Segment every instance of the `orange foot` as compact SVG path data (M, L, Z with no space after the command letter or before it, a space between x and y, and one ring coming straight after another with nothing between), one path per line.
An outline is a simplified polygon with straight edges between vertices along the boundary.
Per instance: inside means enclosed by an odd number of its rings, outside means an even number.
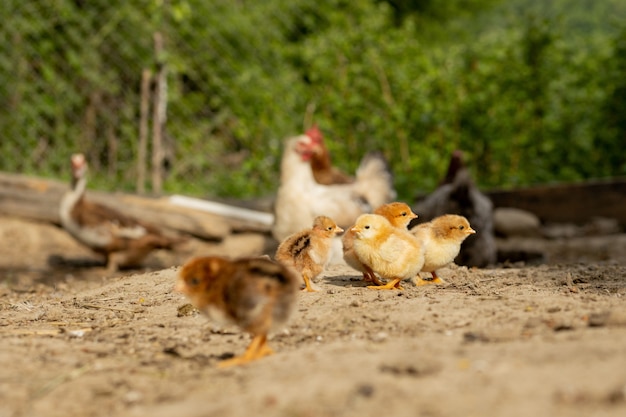
M393 289L403 290L403 287L399 283L403 280L399 278L397 278L388 282L387 284L374 286L368 286L367 288L371 289L380 290L395 290Z
M267 345L267 335L259 335L255 336L243 355L235 357L219 362L218 367L223 368L234 366L243 365L272 354L275 352Z
M445 281L438 277L436 273L437 272L431 272L432 278L430 279L422 279L418 274L418 277L416 277L415 284L417 286L427 285L432 284L443 284L446 282Z
M366 282L373 282L377 286L381 286L385 285L385 282L381 281L371 269L368 269L367 271L363 273L363 281Z
M303 279L305 284L305 288L301 291L306 292L317 292L317 290L313 288L310 278L305 274L304 276L303 274Z

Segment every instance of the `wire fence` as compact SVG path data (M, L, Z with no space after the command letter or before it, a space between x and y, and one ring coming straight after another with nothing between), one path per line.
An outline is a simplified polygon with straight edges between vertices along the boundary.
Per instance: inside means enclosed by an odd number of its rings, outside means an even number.
M69 180L69 156L82 151L91 165L90 187L95 189L233 197L264 196L276 190L283 138L306 128L314 119L328 136L333 160L345 170L354 170L365 151L381 149L392 165L399 194L408 199L437 185L453 149L463 149L474 164L472 168L479 185L493 187L624 175L623 147L626 40L626 6L620 0L578 2L484 1L519 6L498 13L490 24L461 38L428 44L428 36L456 29L440 22L438 8L429 30L427 14L412 20L395 19L393 5L428 6L431 2L304 0L2 0L0 10L0 170ZM465 2L448 1L456 5L464 10ZM522 5L531 10L521 14Z
M0 170L57 178L69 178L69 156L74 152L85 153L90 164L92 187L161 194L167 181L168 191L182 191L192 194L209 194L218 187L217 193L227 193L228 183L235 181L232 171L241 167L254 148L255 132L248 132L249 143L240 141L242 134L228 102L234 78L247 76L241 67L266 69L266 77L272 76L266 57L249 48L245 35L227 27L235 19L242 19L247 15L236 11L243 3L223 1L214 2L151 0L117 1L99 0L7 1L1 6L0 51ZM267 168L255 177L266 176L277 167L279 139L268 148ZM250 175L244 175L252 188L261 181ZM261 18L248 14L247 19Z

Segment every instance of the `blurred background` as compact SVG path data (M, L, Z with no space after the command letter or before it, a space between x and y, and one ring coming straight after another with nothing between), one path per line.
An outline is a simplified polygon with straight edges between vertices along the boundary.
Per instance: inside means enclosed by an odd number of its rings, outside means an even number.
M351 172L368 149L382 150L394 170L399 199L410 201L418 194L432 191L444 174L453 149L463 149L476 183L486 189L626 176L626 0L264 0L2 0L0 14L0 171L69 180L69 154L84 151L91 165L90 188L155 194L181 193L201 197L258 198L276 192L283 139L317 123L325 135L335 164Z

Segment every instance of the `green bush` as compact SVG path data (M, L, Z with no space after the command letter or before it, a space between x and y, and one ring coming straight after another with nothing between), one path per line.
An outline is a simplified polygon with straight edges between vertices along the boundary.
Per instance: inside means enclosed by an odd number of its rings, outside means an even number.
M0 135L0 170L67 178L69 153L85 151L92 166L93 187L129 191L135 187L141 74L144 69L157 70L153 46L154 32L163 33L166 51L159 58L168 68L168 105L166 139L169 149L165 191L205 196L251 197L271 194L276 190L283 137L298 133L315 120L326 135L336 165L353 172L366 150L381 149L392 164L400 197L409 201L415 194L433 189L444 173L450 153L457 148L465 150L477 183L484 187L508 187L555 181L573 181L626 175L623 151L626 140L626 5L623 1L449 0L443 3L426 0L321 0L215 1L185 0L81 1L5 0L0 8Z

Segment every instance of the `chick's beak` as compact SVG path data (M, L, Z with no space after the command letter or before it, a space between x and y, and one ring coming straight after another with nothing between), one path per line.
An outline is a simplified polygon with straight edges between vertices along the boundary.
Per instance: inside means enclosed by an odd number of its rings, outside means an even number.
M360 231L361 231L360 227L356 226L353 227L349 230L354 233L356 233Z
M476 232L475 230L470 227L469 227L467 231L468 234L475 234Z
M344 231L344 229L343 229L338 226L336 226L335 231L335 233L340 233Z

